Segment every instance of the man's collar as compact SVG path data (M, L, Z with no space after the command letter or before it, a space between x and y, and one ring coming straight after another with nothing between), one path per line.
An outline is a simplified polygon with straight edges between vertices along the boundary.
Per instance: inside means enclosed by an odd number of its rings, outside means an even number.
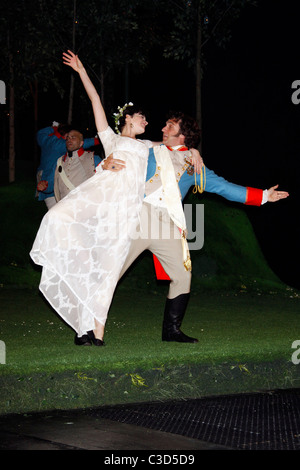
M70 159L71 158L69 154L72 153L73 154L75 152L77 152L78 156L78 157L82 156L85 151L83 148L84 147L79 148L78 150L74 150L73 152L70 151L70 153L68 150L64 156L63 161L65 161L66 157L69 155Z
M172 151L172 150L185 151L189 149L187 147L182 145L177 145L179 146L175 146L171 147L167 146L168 149Z

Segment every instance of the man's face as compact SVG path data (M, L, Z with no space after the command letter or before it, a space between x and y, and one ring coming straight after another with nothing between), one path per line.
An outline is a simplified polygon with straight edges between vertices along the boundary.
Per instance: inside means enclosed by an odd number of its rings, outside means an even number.
M185 137L180 132L180 127L179 123L174 120L171 119L167 121L165 126L162 130L163 134L163 144L164 144L171 147L184 144Z
M66 146L68 151L73 151L78 150L81 146L82 148L83 142L82 135L78 131L72 130L66 136Z

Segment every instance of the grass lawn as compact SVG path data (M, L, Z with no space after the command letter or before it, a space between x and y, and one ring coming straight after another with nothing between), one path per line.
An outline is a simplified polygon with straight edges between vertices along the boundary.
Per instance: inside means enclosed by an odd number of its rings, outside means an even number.
M263 389L296 387L300 385L299 365L292 363L292 343L300 338L300 298L296 292L287 288L286 292L259 293L238 292L193 295L182 327L185 332L199 338L199 344L166 343L161 341L161 326L165 292L150 293L127 290L120 288L116 293L107 324L104 348L74 346L74 333L53 311L36 291L29 289L1 289L0 294L1 305L0 338L6 344L6 364L0 364L0 380L1 388L0 413L38 409L95 406L115 403L173 399L184 399L217 394L256 391Z
M205 243L201 250L191 252L193 269L191 298L182 331L199 338L197 345L161 342L161 328L167 285L156 283L151 256L143 256L126 274L117 288L106 325L105 348L74 346L74 333L53 311L38 292L40 272L30 261L29 252L46 207L34 199L34 180L25 179L17 183L0 187L1 230L0 277L0 413L26 412L57 408L76 408L128 402L194 398L216 394L238 393L300 386L299 365L291 362L293 341L300 340L300 298L298 292L285 286L269 268L254 235L252 227L243 209L214 197L206 197L187 199L192 204L204 203L205 213Z

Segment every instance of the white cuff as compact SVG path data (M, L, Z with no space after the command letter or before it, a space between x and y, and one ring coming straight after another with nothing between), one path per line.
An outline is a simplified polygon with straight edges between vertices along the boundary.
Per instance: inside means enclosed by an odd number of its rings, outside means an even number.
M264 203L268 202L268 191L267 189L263 191L263 196L262 200L261 205L266 204Z

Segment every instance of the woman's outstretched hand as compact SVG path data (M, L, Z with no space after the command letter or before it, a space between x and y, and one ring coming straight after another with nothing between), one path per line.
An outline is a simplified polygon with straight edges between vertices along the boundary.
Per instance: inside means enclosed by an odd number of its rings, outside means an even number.
M89 77L83 65L76 54L69 50L63 53L63 63L71 67L74 71L78 72L83 85L92 104L97 132L102 132L107 129L108 125L105 112L102 105L99 95L95 87Z
M63 55L63 63L69 66L74 69L78 73L84 69L82 62L80 60L77 55L75 55L72 51L68 50L68 52L64 52Z

